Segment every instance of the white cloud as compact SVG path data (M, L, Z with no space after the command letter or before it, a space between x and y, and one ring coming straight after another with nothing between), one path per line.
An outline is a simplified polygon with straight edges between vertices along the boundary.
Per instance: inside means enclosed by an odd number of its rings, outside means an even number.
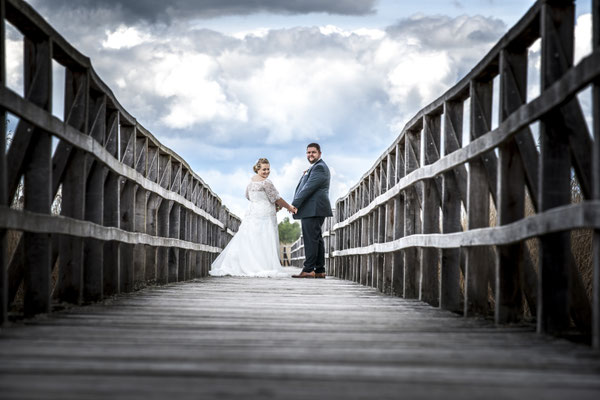
M231 35L235 38L242 40L246 39L248 37L253 37L262 38L268 35L270 29L266 28L255 28L255 29L244 31L237 32Z
M344 113L349 111L343 107L353 100L347 96L360 96L359 89L364 86L361 81L364 69L356 60L328 58L323 56L317 58L272 56L265 60L263 66L247 79L230 83L229 88L248 105L251 123L259 129L267 132L267 136L262 139L269 143L284 143L294 139L319 140L335 134L334 129L344 117Z
M6 69L6 86L8 87L17 93L23 95L24 90L23 73L23 40L12 40L7 38L5 42L6 49L5 50L7 55L5 67Z
M353 30L346 30L334 25L326 25L319 27L320 34L321 33L324 35L340 35L344 37L348 37L352 35L365 36L371 39L378 40L383 38L386 34L384 30L376 29L361 28Z
M576 65L583 57L589 55L592 51L592 14L585 14L581 15L577 18L575 30L575 44L574 61Z
M496 41L505 28L501 21L480 17L413 19L404 21L389 29L347 29L331 24L318 27L302 27L268 30L258 28L227 35L208 30L190 29L192 23L165 25L134 22L124 25L101 9L71 19L81 26L70 24L63 12L56 15L65 25L56 28L60 32L66 29L74 46L90 57L96 70L126 109L165 144L180 154L236 214L242 216L245 209L244 188L252 174L249 154L268 155L272 163L272 179L284 197L290 201L296 184L307 163L297 150L316 139L324 146L324 158L332 171L331 196L332 203L353 185L396 137L398 129L423 106L437 97L465 74Z
M102 43L102 47L113 49L130 48L140 44L148 40L150 40L151 36L138 30L134 27L129 27L122 25L112 32L106 30L106 39Z

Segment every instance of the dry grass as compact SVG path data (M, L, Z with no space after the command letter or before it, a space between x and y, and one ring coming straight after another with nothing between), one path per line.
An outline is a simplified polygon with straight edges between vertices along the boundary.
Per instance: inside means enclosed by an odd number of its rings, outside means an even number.
M579 273L582 279L588 299L592 298L593 261L592 254L593 230L585 229L571 231L571 250ZM538 272L539 256L539 242L537 238L532 238L523 242L528 251L536 273ZM577 180L573 178L572 183L572 203L578 203L582 201L583 197ZM530 196L526 189L524 212L525 217L531 216L536 213ZM497 212L490 198L489 227L497 226ZM531 310L525 298L523 298L523 317L527 320L535 317L531 312ZM493 289L490 285L488 298L491 312L494 308L495 298ZM463 230L466 230L467 226L466 212L463 206L462 212L461 223ZM463 273L461 273L460 279L461 291L464 297L464 289L465 285Z

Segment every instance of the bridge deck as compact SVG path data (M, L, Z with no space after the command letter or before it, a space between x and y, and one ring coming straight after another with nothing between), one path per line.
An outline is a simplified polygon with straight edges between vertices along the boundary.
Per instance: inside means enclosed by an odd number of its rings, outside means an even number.
M429 398L462 399L466 397L528 399L600 398L600 355L586 346L535 334L529 326L497 328L489 321L463 318L416 301L381 295L372 289L339 279L314 280L233 278L205 278L194 282L151 288L96 305L71 309L10 327L0 334L0 391L2 399L85 399L108 398L146 399L170 397L174 399L242 398Z

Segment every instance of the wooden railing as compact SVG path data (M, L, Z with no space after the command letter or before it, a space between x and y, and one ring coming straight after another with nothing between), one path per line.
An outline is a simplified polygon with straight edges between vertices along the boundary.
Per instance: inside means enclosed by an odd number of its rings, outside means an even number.
M238 228L240 222L183 159L163 145L120 105L111 91L99 78L87 58L79 53L22 0L0 0L0 49L2 56L0 76L0 110L3 130L0 139L0 322L5 322L18 290L22 287L23 311L26 316L51 311L53 301L77 303L95 301L120 292L127 292L146 282L168 283L190 279L206 274L212 261ZM24 35L24 97L6 88L5 20ZM64 122L52 115L52 60L65 67ZM18 117L19 122L7 152L5 140L7 111ZM60 215L52 215L51 206L58 194L60 198ZM12 203L21 194L25 197L22 209ZM7 247L8 235L13 245ZM53 150L53 137L58 143ZM52 284L53 270L56 283Z
M493 313L498 324L522 320L528 314L536 319L539 332L562 334L574 330L592 335L594 346L600 345L600 0L593 1L593 52L573 66L574 40L574 5L572 1L548 0L537 2L464 79L415 115L394 142L351 190L336 202L336 220L330 232L335 238L328 273L376 287L385 292L409 298L417 298L442 308L470 315ZM589 256L593 259L593 294L590 302L571 251L571 232L577 229L588 229L594 237ZM527 102L528 48L541 38L541 94ZM589 130L576 94L591 85L593 94L593 134ZM469 103L470 144L462 146L464 103ZM494 78L499 83L498 126L492 130ZM573 181L583 200L572 205ZM539 121L539 144L529 127ZM441 155L442 137L445 151Z
M336 267L334 266L332 253L335 249L335 241L332 233L332 229L334 222L336 219L336 210L332 208L333 217L327 217L324 222L322 228L325 251L325 264L326 270L331 272ZM299 239L291 245L291 265L302 269L305 257L304 248L304 240L301 234Z

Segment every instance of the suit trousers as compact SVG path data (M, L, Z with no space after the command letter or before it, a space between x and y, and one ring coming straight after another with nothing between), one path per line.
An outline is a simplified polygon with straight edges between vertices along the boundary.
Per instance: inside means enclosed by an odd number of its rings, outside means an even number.
M302 233L304 241L305 258L303 272L309 272L314 271L317 273L325 273L325 250L324 241L322 237L322 226L326 217L307 217L301 219Z

